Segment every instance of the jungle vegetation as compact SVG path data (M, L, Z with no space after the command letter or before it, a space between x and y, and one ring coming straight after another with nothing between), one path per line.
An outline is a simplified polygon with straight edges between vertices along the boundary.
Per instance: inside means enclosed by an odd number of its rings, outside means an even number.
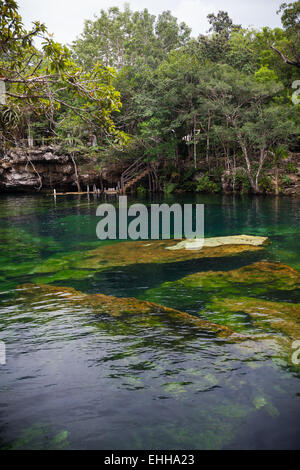
M265 169L275 169L276 192L278 192L278 174L281 163L291 154L300 153L300 105L297 98L300 81L300 1L281 4L280 11L282 28L246 29L232 21L226 11L208 15L210 28L207 34L193 37L187 24L180 23L168 10L156 17L147 10L133 12L127 4L122 11L116 7L99 13L94 20L86 20L84 30L70 46L60 45L47 33L46 26L36 21L30 31L25 30L15 0L1 0L0 8L0 76L6 87L6 101L0 107L0 142L2 147L17 145L24 139L33 138L36 143L56 142L64 149L81 150L106 164L110 161L129 162L142 158L161 164L161 176L170 192L180 186L184 190L218 192L225 177L232 179L233 188L255 192L268 191L270 184Z

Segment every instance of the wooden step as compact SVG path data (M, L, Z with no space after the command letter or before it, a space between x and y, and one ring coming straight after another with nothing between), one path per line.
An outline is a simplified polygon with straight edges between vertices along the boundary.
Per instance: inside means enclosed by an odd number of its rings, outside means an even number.
M148 174L150 172L150 168L149 168L145 170L139 175L134 178L126 184L125 184L124 188L124 192L132 186L138 181Z

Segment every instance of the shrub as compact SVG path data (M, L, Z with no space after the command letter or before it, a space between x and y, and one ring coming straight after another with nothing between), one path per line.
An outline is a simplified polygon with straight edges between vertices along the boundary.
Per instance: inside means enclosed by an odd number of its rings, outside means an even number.
M262 174L259 181L259 185L262 190L267 193L273 192L274 188L271 177L267 176L264 172L264 174Z
M288 187L291 183L292 182L289 176L285 175L281 178L281 182L283 186L284 187Z
M174 183L170 183L166 184L164 188L164 192L167 194L170 194L174 192L177 187L178 186Z
M197 192L201 192L216 193L220 191L222 189L221 188L218 184L211 180L209 176L207 174L205 175L200 177L196 189Z
M138 188L137 186L137 194L140 196L144 196L147 192L147 191L143 186L139 186Z
M235 189L240 191L242 193L246 193L250 192L251 188L251 187L248 176L245 171L239 170L237 170L235 177Z
M296 167L294 163L291 162L286 165L286 172L290 174L296 174L298 172L298 168Z

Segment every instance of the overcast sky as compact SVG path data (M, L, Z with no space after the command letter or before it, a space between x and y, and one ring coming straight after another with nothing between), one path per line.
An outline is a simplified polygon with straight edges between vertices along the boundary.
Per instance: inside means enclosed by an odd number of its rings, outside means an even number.
M221 9L228 12L235 23L258 28L264 26L276 27L281 26L280 15L275 14L283 0L131 0L129 3L132 10L140 10L147 8L151 13L158 14L165 10L171 10L172 14L182 21L186 22L192 29L195 36L206 32L208 28L206 17L208 13L217 12ZM70 44L82 32L84 20L90 19L102 9L106 9L112 6L123 8L125 2L117 0L18 0L20 11L26 27L29 27L32 21L37 20L44 22L57 41Z

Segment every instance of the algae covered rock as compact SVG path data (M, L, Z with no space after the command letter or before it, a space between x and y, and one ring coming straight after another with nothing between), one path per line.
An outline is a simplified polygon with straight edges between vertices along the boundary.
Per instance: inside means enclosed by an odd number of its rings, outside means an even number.
M277 302L260 299L243 297L237 298L215 298L207 308L209 310L214 311L218 311L228 316L232 313L241 313L249 315L254 320L256 325L263 329L272 330L278 330L286 335L291 339L298 339L300 336L300 304L296 304L287 302Z
M177 281L164 283L160 287L149 290L144 294L144 298L170 306L179 305L180 309L199 312L202 317L218 324L226 325L236 331L253 334L253 328L258 326L282 332L295 339L300 332L298 321L300 317L299 304L295 303L300 299L300 273L281 263L262 261L235 270L227 271L210 271L196 273L185 277ZM266 298L271 291L271 301Z
M201 250L187 250L184 248L173 251L165 248L175 247L179 243L175 240L157 240L148 243L144 241L128 242L122 242L110 244L103 244L96 249L85 251L80 251L61 256L53 257L38 265L32 270L30 274L43 275L43 279L39 277L33 279L35 283L45 283L62 280L71 279L81 279L89 277L99 271L105 271L123 267L144 264L162 264L182 262L192 260L199 260L209 258L220 258L230 256L238 255L252 251L258 251L264 248L261 246L257 246L244 244L238 245L225 245L213 247L205 247ZM51 273L51 278L47 281L47 275ZM54 279L54 273L57 273Z
M219 271L215 271L201 272L190 275L176 282L189 287L218 288L229 288L235 285L239 288L243 285L252 285L255 291L255 286L259 292L264 292L270 289L291 290L300 288L300 273L292 268L281 263L266 261L261 261L243 267L238 269L225 272Z
M281 263L265 261L261 261L234 270L226 271L208 271L195 273L173 282L167 282L156 288L148 290L145 294L145 299L156 301L160 303L172 303L169 305L179 304L180 308L195 307L202 309L214 297L244 296L254 295L261 296L272 290L274 299L274 292L278 291L280 296L286 291L286 296L289 301L292 290L294 297L300 297L300 273L292 268Z
M75 305L81 305L89 307L98 314L107 314L115 317L119 317L123 315L148 315L156 313L165 316L170 319L191 324L199 328L216 334L222 337L236 336L232 330L226 326L218 325L181 311L163 306L152 302L139 300L134 298L120 298L98 294L86 294L79 292L72 288L68 288L45 285L26 284L20 287L18 291L23 300L33 302L37 299L40 300L43 296L47 298L49 303L52 295L56 300L62 300L73 303Z

